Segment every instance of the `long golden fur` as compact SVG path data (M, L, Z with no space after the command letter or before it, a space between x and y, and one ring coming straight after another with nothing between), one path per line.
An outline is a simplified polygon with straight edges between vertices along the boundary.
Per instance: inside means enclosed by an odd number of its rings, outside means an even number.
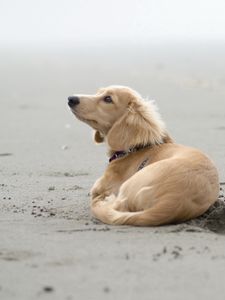
M127 87L112 86L98 90L97 95L78 95L79 103L70 108L76 117L88 124L95 130L94 138L97 143L106 142L109 150L109 156L120 150L127 151L132 148L139 146L144 148L116 159L109 164L102 177L97 180L91 190L91 210L94 216L103 222L109 224L126 224L140 226L153 226L184 221L201 215L217 200L219 189L218 173L212 161L204 154L196 149L176 144L169 135L162 121L153 104L148 101L144 101L138 93ZM143 162L147 162L144 168L138 169Z

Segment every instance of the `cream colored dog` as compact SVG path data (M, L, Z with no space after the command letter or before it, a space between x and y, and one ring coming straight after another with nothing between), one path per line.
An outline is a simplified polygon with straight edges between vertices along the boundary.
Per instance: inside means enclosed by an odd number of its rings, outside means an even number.
M217 199L219 191L218 173L212 161L204 154L196 149L176 144L171 139L153 104L143 100L139 94L128 87L112 86L98 90L97 95L80 95L68 97L68 104L75 116L95 129L95 140L98 144L105 140L109 149L110 162L103 176L97 180L92 189L91 209L95 217L107 224L125 224L141 226L151 226L179 222L194 218L204 213Z

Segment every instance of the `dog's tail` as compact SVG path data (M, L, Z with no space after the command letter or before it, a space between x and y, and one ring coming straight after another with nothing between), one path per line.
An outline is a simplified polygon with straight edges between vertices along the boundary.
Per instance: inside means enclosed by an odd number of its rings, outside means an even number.
M91 207L92 212L95 217L103 222L107 224L123 225L146 226L155 226L167 224L171 222L176 222L178 214L178 207L174 207L174 205L165 205L165 203L158 203L153 206L152 207L142 211L133 212L129 212L119 211L114 208L112 203L108 203L103 201L100 201Z

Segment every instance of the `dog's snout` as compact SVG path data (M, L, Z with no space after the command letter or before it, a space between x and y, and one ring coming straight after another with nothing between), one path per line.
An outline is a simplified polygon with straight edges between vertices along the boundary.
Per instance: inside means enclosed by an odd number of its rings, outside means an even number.
M79 97L75 96L69 96L68 99L68 104L71 108L74 107L74 106L79 104L80 102L80 101Z

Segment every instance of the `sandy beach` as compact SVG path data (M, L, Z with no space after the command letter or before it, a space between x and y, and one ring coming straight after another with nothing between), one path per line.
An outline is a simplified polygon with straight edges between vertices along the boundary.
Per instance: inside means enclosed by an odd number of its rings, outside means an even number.
M138 228L126 226L108 226L93 219L89 211L89 190L108 164L105 145L96 146L93 142L91 129L74 118L67 106L67 96L76 93L94 93L100 87L112 84L128 85L140 92L145 97L155 100L171 134L177 142L203 149L214 161L219 171L221 184L225 181L225 44L206 44L191 44L117 45L62 48L53 46L48 48L1 48L0 53L0 213L0 299L52 299L56 300L89 299L147 299L205 299L224 300L225 252L225 215L223 190L219 202L204 217L183 224L151 228Z

